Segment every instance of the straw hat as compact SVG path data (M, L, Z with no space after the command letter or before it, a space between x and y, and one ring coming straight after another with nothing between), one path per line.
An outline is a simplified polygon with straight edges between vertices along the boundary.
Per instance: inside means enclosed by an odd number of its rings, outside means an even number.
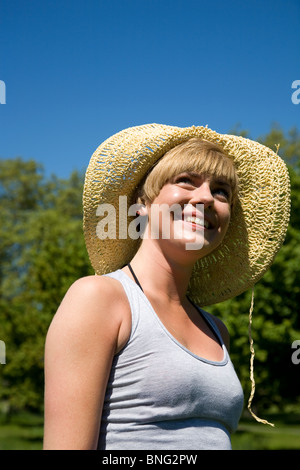
M231 135L223 135L204 127L193 127L184 128L155 124L149 124L126 129L109 138L99 146L92 156L86 172L83 199L85 241L91 262L96 274L101 275L119 269L132 259L137 249L138 241L130 238L112 238L100 239L96 232L100 218L97 211L99 205L106 203L115 207L114 220L118 229L124 234L124 217L120 217L120 196L127 196L127 210L133 202L133 196L137 187L145 175L157 161L170 149L192 137L198 137L219 144L233 160L239 179L239 194L237 203L233 210L228 230L220 246L195 264L188 291L189 297L200 306L205 306L223 301L240 294L255 284L263 275L270 266L284 239L288 225L290 208L290 186L287 168L282 159L270 149L258 143L242 137Z

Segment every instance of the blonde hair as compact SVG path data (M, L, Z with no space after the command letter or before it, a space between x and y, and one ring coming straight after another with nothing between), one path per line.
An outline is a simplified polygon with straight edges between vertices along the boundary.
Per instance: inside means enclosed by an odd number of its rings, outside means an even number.
M167 152L154 166L141 183L136 194L136 200L143 203L152 202L158 195L162 187L173 177L184 172L196 172L200 174L213 175L218 178L223 178L229 183L232 189L232 204L234 204L238 189L238 179L233 162L231 159L219 145L202 139L197 137L193 137L178 145Z

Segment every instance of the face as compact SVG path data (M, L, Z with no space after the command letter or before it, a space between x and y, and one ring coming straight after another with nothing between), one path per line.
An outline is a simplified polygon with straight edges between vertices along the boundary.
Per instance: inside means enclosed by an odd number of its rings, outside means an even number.
M222 241L227 230L230 221L232 192L229 183L224 180L191 172L186 172L175 176L163 186L159 194L148 208L149 222L149 228L160 236L156 238L170 240L173 248L177 248L194 251L194 256L198 258L206 255L213 251ZM159 210L159 218L155 211ZM173 206L175 211L169 210ZM169 227L169 233L165 230Z

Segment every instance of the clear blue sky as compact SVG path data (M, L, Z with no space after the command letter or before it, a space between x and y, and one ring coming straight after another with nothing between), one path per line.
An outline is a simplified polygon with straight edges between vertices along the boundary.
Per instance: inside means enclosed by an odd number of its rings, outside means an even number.
M73 169L85 169L93 152L103 140L123 128L153 122L183 126L207 124L212 129L226 133L238 125L255 138L268 132L273 122L278 122L285 131L296 125L300 130L300 106L292 103L292 82L300 79L300 0L72 0L0 0L0 79L6 83L6 105L0 105L0 158L10 158L21 156L26 159L33 158L43 164L47 175L53 173L66 178Z

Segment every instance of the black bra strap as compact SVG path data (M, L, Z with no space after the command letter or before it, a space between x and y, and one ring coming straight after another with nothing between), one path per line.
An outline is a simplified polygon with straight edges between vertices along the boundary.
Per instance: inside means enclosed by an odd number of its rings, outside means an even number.
M136 283L140 288L142 291L143 292L142 286L140 284L129 262L128 265L127 265L130 270L131 273L134 278L134 279Z
M222 347L222 341L224 340L221 341L218 334L217 334L215 330L206 317L203 313L201 308L191 300L191 299L187 294L186 297L190 303L191 303L201 316L209 328L212 332L214 336L217 340L221 347ZM220 331L219 333L222 340L221 334Z

